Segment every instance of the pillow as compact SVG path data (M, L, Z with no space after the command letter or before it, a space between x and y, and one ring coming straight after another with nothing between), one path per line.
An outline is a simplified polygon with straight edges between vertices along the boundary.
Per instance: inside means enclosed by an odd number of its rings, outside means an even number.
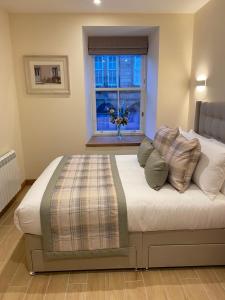
M158 151L158 150L155 149L150 155L146 163L145 168L145 177L147 182L152 189L156 190L160 190L161 188L165 183L167 179L168 175L168 166L167 164Z
M192 137L194 137L208 142L210 141L214 141L212 140L214 139L208 138L197 133L193 130L190 130L188 134Z
M174 129L164 126L163 126L159 128L155 135L155 137L153 143L154 147L158 150L161 155L164 156L168 151L170 147L178 135L179 134L179 130L178 128Z
M179 129L181 134L185 137L185 138L190 139L198 138L199 140L212 141L209 138L202 136L195 132L196 131L191 130L187 132L182 130L183 129Z
M194 174L193 180L206 194L210 199L214 199L219 192L217 187L221 185L221 181L223 177L223 170L221 170L222 166L224 163L223 155L225 155L225 145L221 142L214 139L204 137L198 134L192 130L184 135L190 139L196 136L199 140L201 145L202 153L199 163ZM209 163L207 168L204 169L205 175L201 175L201 172L200 168L207 164L207 159ZM224 181L221 191L225 196L225 183ZM220 153L220 159L215 157L215 153ZM207 143L211 144L210 149L207 150ZM201 184L199 178L201 176Z
M225 181L222 187L221 192L221 193L225 195Z
M186 134L188 134L188 132L182 129L184 128L180 127L179 128L179 134L180 134L184 136Z
M153 145L151 140L147 138L145 138L142 142L140 146L139 147L137 156L140 166L144 167L149 156L154 149Z
M169 166L169 173L168 180L178 191L183 192L189 187L192 176L198 162L201 152L201 148L198 139L194 139L190 140L186 139L184 136L180 135L176 139L170 148L165 158L165 159Z
M225 144L215 139L210 139L210 141L220 146L225 148ZM222 188L221 189L221 193L225 195L225 183L224 181Z
M200 159L193 176L193 180L210 199L213 200L219 193L225 180L225 148L211 141L207 141L200 139L201 146L202 152Z

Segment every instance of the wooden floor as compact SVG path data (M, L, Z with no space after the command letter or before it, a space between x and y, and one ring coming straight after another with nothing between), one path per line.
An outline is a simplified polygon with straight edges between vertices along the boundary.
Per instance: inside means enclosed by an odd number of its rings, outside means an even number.
M15 202L0 219L0 299L8 300L21 299L51 299L58 300L65 299L88 300L115 299L144 300L148 299L153 300L181 300L185 299L196 300L220 300L225 299L225 268L216 267L212 268L193 268L171 269L161 269L137 272L131 271L122 271L114 272L110 271L100 272L80 272L50 273L33 276L29 276L25 266L24 245L22 234L16 228L13 223L13 214L15 209L25 194L29 187L26 187L17 198Z

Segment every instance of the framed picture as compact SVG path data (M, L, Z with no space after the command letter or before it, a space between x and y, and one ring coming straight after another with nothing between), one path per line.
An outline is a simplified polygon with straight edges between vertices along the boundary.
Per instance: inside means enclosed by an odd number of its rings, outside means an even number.
M69 74L68 63L68 56L24 56L25 71L26 79L27 93L32 94L70 94Z

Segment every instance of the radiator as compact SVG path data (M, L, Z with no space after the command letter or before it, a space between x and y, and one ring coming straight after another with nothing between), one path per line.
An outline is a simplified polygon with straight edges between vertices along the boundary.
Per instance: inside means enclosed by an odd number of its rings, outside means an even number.
M20 181L20 176L19 169L17 163L16 154L13 150L0 157L0 212L4 209L9 202L10 202L20 189L21 188Z

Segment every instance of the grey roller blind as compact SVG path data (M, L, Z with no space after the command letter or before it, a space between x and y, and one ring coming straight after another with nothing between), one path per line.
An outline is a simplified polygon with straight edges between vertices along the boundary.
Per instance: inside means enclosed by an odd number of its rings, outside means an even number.
M101 55L106 54L104 55L119 54L133 54L133 55L137 54L146 55L148 52L148 37L146 36L109 36L105 37L101 36L93 36L88 38L88 51L89 55L96 55L100 54Z

